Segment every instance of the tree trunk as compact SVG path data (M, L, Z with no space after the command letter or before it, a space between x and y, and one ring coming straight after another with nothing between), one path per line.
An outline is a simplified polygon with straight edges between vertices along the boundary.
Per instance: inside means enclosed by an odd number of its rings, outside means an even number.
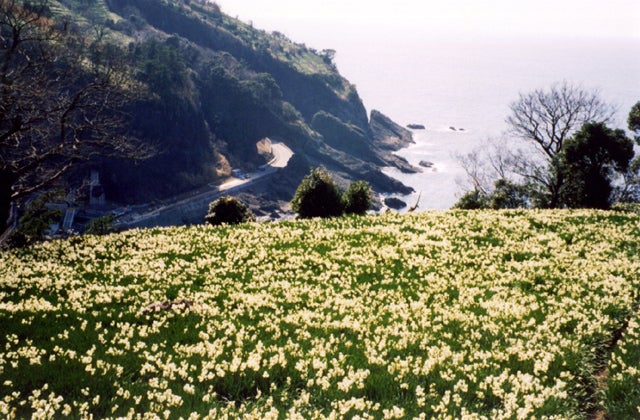
M13 172L6 170L0 170L0 236L9 226L9 218L11 214L11 204L12 186L16 180L16 176Z

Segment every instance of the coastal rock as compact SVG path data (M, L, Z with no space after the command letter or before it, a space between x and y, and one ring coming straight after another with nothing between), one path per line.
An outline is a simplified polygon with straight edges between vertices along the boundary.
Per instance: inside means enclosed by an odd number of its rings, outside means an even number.
M389 197L384 199L384 204L389 208L397 210L407 207L407 204L403 201L397 198L393 197Z
M432 168L434 164L432 164L434 163L429 161L423 160L422 159L419 163L420 166L427 168Z
M373 168L369 171L364 173L363 179L370 183L375 189L382 192L403 194L405 195L414 192L413 188L406 186L401 182L385 174L376 168Z
M377 152L377 153L384 161L385 165L397 168L404 173L415 173L420 172L420 169L412 165L405 159L392 153L415 143L411 131L399 125L377 110L372 110L370 116L370 121L369 126L372 138L371 145Z
M413 139L411 131L397 124L388 117L377 110L372 110L370 116L370 127L373 137L373 143L381 149L386 150L396 151L415 143Z
M417 130L424 130L426 129L425 125L419 124L409 124L406 126L410 129Z
M412 165L404 158L393 153L387 152L384 157L387 164L394 167L398 169L403 173L408 174L413 174L422 172L421 169Z
M313 116L312 123L312 128L323 136L324 142L334 149L342 151L366 161L378 164L382 164L382 162L371 147L365 131L357 126L346 122L331 114L325 111L320 111Z

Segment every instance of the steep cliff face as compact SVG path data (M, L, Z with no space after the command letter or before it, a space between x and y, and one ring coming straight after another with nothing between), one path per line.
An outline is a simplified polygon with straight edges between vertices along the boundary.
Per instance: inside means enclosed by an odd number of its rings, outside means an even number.
M106 26L109 35L128 50L137 69L137 78L149 86L149 96L132 105L132 133L159 146L159 154L151 160L133 166L124 161L104 160L100 163L108 196L119 201L144 201L166 197L206 184L228 174L233 166L250 170L265 162L255 146L261 138L269 137L284 141L305 164L326 166L340 177L347 179L366 179L379 192L408 192L407 188L380 172L384 166L396 166L406 171L414 169L390 152L411 141L409 134L375 110L370 121L354 86L339 74L329 53L316 51L291 41L279 33L267 33L227 16L213 3L202 0L95 0L95 5L88 8L73 0L60 0L60 7L69 15L82 16L78 24ZM291 178L287 185L296 185L309 168L298 164L284 173Z
M317 111L324 110L338 116L344 121L365 128L368 122L365 109L353 86L339 74L330 61L303 46L292 42L281 35L265 33L223 14L216 7L194 2L151 0L107 0L110 9L122 16L130 14L144 20L150 28L168 34L180 37L206 50L228 53L239 60L244 61L249 69L257 73L269 73L279 86L286 101L294 105L308 121Z
M411 132L407 129L397 124L388 117L377 110L372 110L370 118L370 126L374 143L382 149L395 151L408 146L414 143Z

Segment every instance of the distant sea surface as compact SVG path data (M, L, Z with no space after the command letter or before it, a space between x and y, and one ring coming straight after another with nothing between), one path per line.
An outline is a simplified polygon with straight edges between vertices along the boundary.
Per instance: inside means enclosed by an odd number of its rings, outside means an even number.
M422 159L434 163L434 167L415 175L406 175L390 168L387 173L415 189L416 193L404 198L411 206L421 192L420 209L448 209L456 202L462 191L466 175L454 155L467 153L486 144L489 139L500 139L506 130L505 120L509 112L509 104L518 99L518 95L540 88L546 89L555 83L566 81L589 90L598 89L602 98L618 107L615 128L626 128L626 119L631 106L640 100L640 39L510 39L498 38L442 40L381 40L337 40L334 47L337 51L336 62L341 73L355 84L368 110L378 109L402 125L423 123L428 129L413 131L416 144L397 153L416 166Z

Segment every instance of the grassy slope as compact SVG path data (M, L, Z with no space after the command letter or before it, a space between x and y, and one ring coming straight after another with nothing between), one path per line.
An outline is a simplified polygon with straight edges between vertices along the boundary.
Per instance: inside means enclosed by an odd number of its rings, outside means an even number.
M637 315L640 286L640 216L588 211L524 212L450 212L252 225L219 229L204 227L159 229L54 242L0 256L0 328L4 333L0 348L0 413L14 412L21 417L40 412L119 417L141 411L176 416L253 414L257 418L298 413L305 417L348 415L458 417L467 414L477 417L587 416L603 404L611 413L639 414L640 397L630 392L598 392L595 376L606 364L614 340L631 319L610 368L610 379L637 390L638 372L632 367L640 347ZM171 310L144 310L151 304L170 300L177 303Z
M212 6L195 2L186 4L181 2L165 2L172 6L174 10L179 10L186 20L190 18L203 22L207 22L212 31L216 30L225 34L231 39L253 51L257 54L266 54L306 75L330 76L340 81L328 87L333 88L338 96L343 97L348 93L349 83L339 75L335 67L324 61L321 55L302 44L295 43L284 36L271 34L224 14L220 15ZM90 37L95 30L95 26L102 27L106 20L121 21L127 18L110 11L105 0L96 0L90 5L78 0L52 0L50 8L54 15L64 18L70 19L85 30ZM110 40L119 40L124 47L135 39L120 32L110 29L103 28ZM161 34L161 29L148 27L139 31L142 38ZM172 36L171 32L163 36Z

